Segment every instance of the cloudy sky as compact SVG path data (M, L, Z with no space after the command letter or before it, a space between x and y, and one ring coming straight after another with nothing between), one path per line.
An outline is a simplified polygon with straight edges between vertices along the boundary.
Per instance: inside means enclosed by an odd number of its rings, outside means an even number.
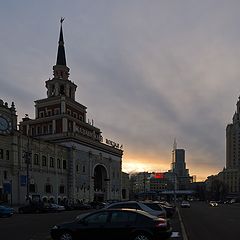
M34 118L34 100L46 98L45 80L52 77L52 66L55 65L59 30L60 17L65 17L64 26L64 35L67 63L70 68L70 78L78 85L76 100L88 107L88 119L94 119L95 125L101 129L104 137L124 145L123 171L164 171L169 169L171 161L171 154L174 138L178 139L178 148L186 149L186 161L192 175L197 175L197 179L201 180L220 171L225 165L225 127L231 121L240 92L240 26L240 0L121 0L67 0L43 0L39 1L29 0L2 0L0 4L0 98L10 103L15 101L20 121L26 112Z

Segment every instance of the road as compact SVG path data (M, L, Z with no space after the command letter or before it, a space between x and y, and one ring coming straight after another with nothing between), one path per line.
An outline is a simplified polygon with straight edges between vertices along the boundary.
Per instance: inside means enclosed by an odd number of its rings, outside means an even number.
M46 240L50 239L50 229L56 224L62 223L64 222L71 221L78 215L85 211L74 210L76 211L67 211L59 213L27 214L16 214L9 218L0 218L0 240L16 240L18 239L23 240Z
M224 240L228 239L229 240L235 240L240 239L240 206L234 205L227 205L223 204L216 207L210 207L207 203L203 202L192 202L190 208L182 208L184 209L178 208L183 221L187 235L189 240Z

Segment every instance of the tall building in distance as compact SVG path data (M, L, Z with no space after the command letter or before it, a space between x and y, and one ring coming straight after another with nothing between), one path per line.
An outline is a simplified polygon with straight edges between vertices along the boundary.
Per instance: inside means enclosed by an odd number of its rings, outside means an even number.
M190 177L189 172L189 171L186 167L185 154L185 150L183 149L178 149L176 140L174 140L174 143L172 153L172 160L170 173L173 173L174 176L171 177L176 178L177 188L179 190L185 190L189 189L190 185L190 184L192 181L192 177Z

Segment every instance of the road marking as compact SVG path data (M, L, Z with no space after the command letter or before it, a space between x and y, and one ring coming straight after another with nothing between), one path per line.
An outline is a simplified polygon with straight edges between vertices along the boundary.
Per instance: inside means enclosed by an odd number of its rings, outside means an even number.
M180 236L179 232L172 232L171 238L175 238L180 237Z
M179 218L182 231L183 240L188 240L188 239L185 228L183 223L182 218L180 214L179 210L177 207L177 211Z

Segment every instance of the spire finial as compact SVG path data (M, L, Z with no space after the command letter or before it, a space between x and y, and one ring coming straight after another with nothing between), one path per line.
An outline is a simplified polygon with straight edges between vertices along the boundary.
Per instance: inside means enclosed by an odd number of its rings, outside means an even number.
M60 20L61 25L60 30L59 40L58 45L59 43L58 47L57 60L56 65L62 65L66 66L66 60L65 53L64 44L63 35L62 24L64 20L64 19L62 16Z

